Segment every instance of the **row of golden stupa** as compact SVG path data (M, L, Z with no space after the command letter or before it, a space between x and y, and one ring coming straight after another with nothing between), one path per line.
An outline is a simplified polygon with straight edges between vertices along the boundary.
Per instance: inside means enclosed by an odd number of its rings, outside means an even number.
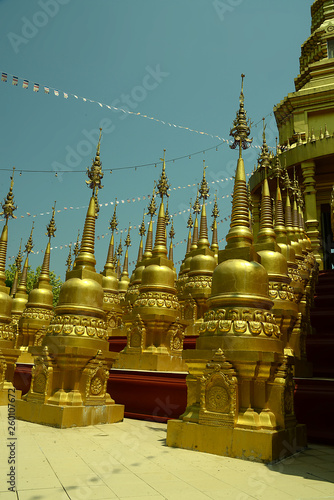
M5 267L9 220L14 212L13 179L3 206L5 222L0 241L0 403L6 404L17 360L34 360L30 390L22 399L17 393L16 410L17 418L48 425L63 427L116 422L123 419L124 405L115 403L106 390L110 367L162 371L187 371L187 409L181 417L168 423L167 444L233 456L269 461L278 457L284 442L300 446L306 445L305 426L297 425L293 407L293 372L307 373L308 367L305 354L305 338L310 328L309 314L318 267L304 227L301 192L296 179L291 182L285 170L284 178L274 175L279 156L270 156L264 133L259 166L264 172L259 225L255 235L252 227L251 200L247 187L242 150L251 145L250 130L244 111L243 74L240 106L230 133L239 154L235 176L231 220L225 249L219 251L217 236L218 201L213 208L213 239L209 243L206 209L208 190L204 172L198 198L195 204L195 222L190 216L187 250L177 277L173 262L172 243L168 254L166 239L166 217L164 202L169 187L164 162L157 190L161 198L154 240L152 218L156 210L153 196L149 208L151 216L144 248L142 224L137 264L130 279L127 270L128 250L122 275L118 280L114 248L114 232L117 227L116 208L110 224L112 233L104 271L99 275L95 269L94 247L97 191L101 186L100 139L87 183L92 190L81 241L72 270L69 261L65 284L61 287L58 304L54 309L49 277L50 241L55 232L54 210L47 229L48 241L38 283L28 296L26 290L28 258L32 243L31 234L26 247L27 255L21 275L16 276L11 294L5 283ZM122 332L127 335L127 345L121 353L109 352L108 337ZM196 350L183 350L184 335L197 335Z

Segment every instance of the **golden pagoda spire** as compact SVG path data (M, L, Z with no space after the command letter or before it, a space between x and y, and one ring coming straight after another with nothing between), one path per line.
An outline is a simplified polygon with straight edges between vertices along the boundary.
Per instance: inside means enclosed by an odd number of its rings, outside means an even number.
M209 248L210 244L208 238L208 237L207 217L206 212L205 199L203 199L202 210L200 224L200 230L198 242L198 248L205 248L205 247Z
M5 286L5 279L6 281L5 272L6 256L7 252L8 234L8 218L14 218L13 212L16 210L17 206L14 205L14 198L13 191L14 177L15 167L13 167L13 173L10 178L11 182L9 191L2 205L3 212L1 212L1 215L4 215L5 222L0 239L0 286Z
M173 239L175 236L175 232L174 227L173 220L172 218L171 230L170 228L169 235L170 241L169 254L168 258L173 262Z
M51 242L51 238L55 236L56 228L54 216L55 216L55 209L56 201L52 209L52 216L50 222L47 226L47 231L46 235L47 235L49 239L44 256L43 262L40 275L38 279L38 287L41 288L41 284L50 284L50 274L49 276L50 268L50 258Z
M215 252L216 253L218 253L219 248L218 241L217 226L217 222L216 220L219 214L219 210L217 202L217 194L215 194L215 197L214 206L212 210L212 215L213 219L214 219L211 227L212 231L212 237L211 250Z
M203 176L199 190L200 196L201 199L202 197L205 201L209 196L209 190L208 183L206 179L205 172L207 167L205 164L205 160L203 160Z
M270 167L271 169L270 164L269 158L270 158L269 154L269 150L266 142L266 138L265 129L266 129L265 118L262 118L263 122L263 133L262 138L263 136L263 141L260 155L258 161L260 168L263 168L266 172Z
M248 138L250 134L250 127L246 120L246 113L244 109L243 79L245 75L242 74L242 87L240 97L240 104L239 111L233 125L235 126L231 129L230 134L234 139L234 143L230 146L233 150L239 144L239 155L235 177L230 228L226 238L227 243L226 248L227 249L251 246L253 242L253 235L250 228L249 211L248 197L245 170L242 155L242 149L247 149L253 140Z
M121 277L122 281L125 278L127 278L129 274L128 271L128 249L131 244L130 231L131 227L129 223L129 226L127 236L125 240L125 244L126 248L124 262L123 267L123 271Z
M69 244L69 252L66 262L67 269L66 270L67 272L71 271L72 263L72 249L71 251L72 244Z
M150 220L148 229L147 234L145 247L144 258L147 259L152 257L153 237L153 227L152 214L151 216L151 220Z
M137 263L139 263L142 261L143 257L143 237L144 237L146 233L145 220L145 212L143 215L143 219L139 229L140 239L140 243L138 252Z
M274 228L278 242L287 243L287 231L285 226L284 215L283 203L279 183L279 178L277 177L276 199L275 204L275 223Z
M73 269L81 269L86 268L95 272L95 268L96 262L94 253L95 239L95 229L96 209L95 194L97 193L97 189L102 189L103 187L101 183L103 176L101 164L99 155L101 135L102 129L100 129L100 135L98 143L96 156L91 169L87 169L87 174L90 181L86 181L87 186L92 189L92 194L87 212L84 226L80 249L75 261Z
M188 255L191 249L192 236L191 231L192 228L194 224L193 222L191 210L192 209L191 202L190 203L190 210L189 217L187 223L187 228L189 228L188 238L186 251L186 255Z
M19 251L15 260L16 271L15 274L11 290L11 294L12 298L15 295L20 277L21 275L21 267L23 258L21 253L22 237L21 239L19 249Z
M157 208L155 199L156 195L155 191L156 183L154 182L153 192L150 203L149 204L147 208L148 208L148 213L151 217L151 221L153 217L156 214Z
M166 227L170 224L171 216L168 209L168 198L167 200L165 214L165 223Z
M162 171L159 181L157 185L157 188L161 198L162 200L164 195L165 196L169 197L168 190L170 187L167 176L166 175L165 166L166 162L165 159L165 155L166 149L164 149L164 153L163 158L160 158L163 164Z
M152 251L152 257L163 256L167 256L166 239L165 221L164 206L162 199L161 202L158 216L156 234L154 247Z
M17 288L17 290L16 294L18 293L22 293L26 294L27 292L26 288L27 284L27 276L29 259L29 255L31 252L34 245L33 244L32 236L34 228L34 223L33 221L31 232L27 242L25 246L26 257L21 276L20 282Z
M197 212L196 215L193 230L193 234L191 246L190 250L194 250L197 249L198 245L198 221Z
M80 230L78 230L78 233L76 242L74 246L73 252L74 258L76 258L78 254L80 249L79 242L80 234Z
M261 206L260 229L257 235L257 243L276 243L276 235L273 226L273 220L272 211L271 200L266 170L265 171L265 176L262 188Z
M109 270L113 271L115 267L114 258L114 232L117 230L118 224L117 216L116 215L117 199L115 199L114 210L112 218L110 219L109 228L111 231L111 235L106 262L103 274L106 275L107 270Z

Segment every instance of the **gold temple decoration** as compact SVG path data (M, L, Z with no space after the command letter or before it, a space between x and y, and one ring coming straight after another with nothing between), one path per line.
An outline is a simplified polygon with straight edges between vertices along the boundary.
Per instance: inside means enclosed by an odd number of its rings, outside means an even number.
M14 217L13 213L17 208L14 202L13 188L14 182L14 176L15 168L13 168L13 173L10 178L11 182L9 191L2 206L5 223L0 238L0 405L8 405L8 389L14 391L13 384L15 365L17 359L19 355L19 350L15 349L16 328L13 328L12 319L12 308L13 300L10 294L10 290L5 283L6 277L5 272L8 238L8 220ZM15 392L20 397L20 390Z
M185 350L182 355L189 369L187 380L187 408L178 420L169 420L167 430L167 445L267 462L277 459L284 442L289 442L293 448L306 444L305 427L297 427L293 411L293 381L291 364L284 358L282 335L272 312L273 302L270 298L268 272L259 262L260 258L253 246L253 237L249 222L249 210L246 180L242 152L250 143L250 131L244 108L243 75L239 110L231 131L234 141L232 149L239 147L239 157L235 174L231 221L225 249L219 252L219 263L212 275L211 295L208 299L208 310L204 315L195 350ZM274 246L275 236L271 227L266 187L263 200L264 212L262 216L262 242Z
M139 226L140 241L136 266L131 276L130 281L125 297L125 311L130 312L133 306L133 304L137 298L139 294L139 287L141 282L141 278L142 272L145 268L145 259L152 257L152 230L153 232L152 219L150 220L148 231L148 236L145 249L145 253L144 255L143 242L143 238L146 234L145 219L145 212L140 227Z
M186 369L181 357L182 353L184 330L184 326L180 320L180 306L176 296L174 266L172 261L167 258L166 233L165 215L163 197L168 195L169 185L165 169L165 150L164 153L162 172L157 187L161 200L158 216L154 246L151 250L151 229L153 210L149 210L151 220L148 232L144 258L138 266L139 273L139 292L132 304L128 301L129 306L122 318L127 329L127 345L120 355L117 367L122 368L177 371Z
M103 276L96 272L94 251L95 239L95 194L97 188L102 189L101 180L103 176L99 157L101 133L95 159L91 169L87 169L89 180L88 184L92 192L85 220L80 249L74 263L73 269L67 273L65 282L61 287L58 304L55 309L54 316L47 330L41 346L32 347L28 349L35 357L30 390L24 398L16 401L16 418L59 427L82 426L113 422L122 420L124 413L124 406L115 404L107 392L107 384L110 368L119 354L109 352L108 333L105 313L103 308L104 292L102 285Z
M119 282L119 294L121 302L121 305L125 304L124 299L125 301L125 297L129 284L130 280L129 276L128 267L128 250L131 245L130 231L131 227L129 223L129 225L128 232L124 243L126 247L125 255L124 260L123 269Z
M73 243L69 244L69 253L66 262L66 272L67 272L71 271L72 265L72 244Z
M107 336L110 337L120 334L122 327L122 309L120 303L119 288L119 284L115 270L114 251L114 234L118 226L118 221L116 213L117 205L117 198L114 205L114 212L109 224L109 228L111 231L111 236L106 261L102 275L102 286L104 291L103 308L106 314L107 330Z
M212 211L213 222L211 226L212 234L211 250L214 252L215 260L216 260L216 264L218 264L218 253L219 249L218 240L217 217L219 216L219 210L217 200L217 194L215 194L215 198L214 205Z
M79 242L80 234L80 230L78 230L78 233L76 242L73 249L73 253L75 260L79 252L80 246Z
M52 209L52 216L50 222L46 227L47 231L48 240L40 273L36 284L29 294L27 303L18 323L18 333L16 343L16 347L20 348L21 354L19 360L22 363L33 363L33 356L28 352L29 346L41 346L47 329L53 317L53 297L52 286L50 283L50 266L51 238L55 236L56 229L55 220L55 203Z
M15 260L15 265L16 269L12 286L10 295L14 298L15 292L16 294L18 284L21 276L21 268L23 257L21 251L22 241L22 237L21 239L19 249L19 251Z

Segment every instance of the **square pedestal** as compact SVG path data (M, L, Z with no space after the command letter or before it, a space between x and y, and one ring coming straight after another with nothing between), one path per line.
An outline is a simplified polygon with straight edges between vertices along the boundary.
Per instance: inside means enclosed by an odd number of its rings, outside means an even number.
M174 355L143 352L145 353L123 353L121 352L117 361L113 366L118 369L146 370L159 371L179 371L177 372L187 371L187 366L183 360L181 355Z
M294 454L307 446L306 437L306 425L301 425L283 430L276 431L262 430L250 430L246 429L217 427L178 420L169 420L167 428L167 440L166 442L168 446L200 451L234 458L238 458L266 463L277 461Z
M59 428L78 427L91 425L108 424L122 421L124 416L124 405L118 404L83 406L58 406L47 404L42 404L30 401L30 402L20 399L16 401L16 418L18 419Z

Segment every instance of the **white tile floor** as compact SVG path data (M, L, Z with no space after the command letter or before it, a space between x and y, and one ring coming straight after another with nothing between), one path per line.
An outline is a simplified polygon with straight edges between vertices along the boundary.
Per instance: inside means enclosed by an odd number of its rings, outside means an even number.
M8 492L7 475L9 471L8 458L8 442L7 407L0 407L0 500L90 500L116 499L143 500L156 500L160 499L183 500L217 499L232 500L263 499L268 500L301 499L334 499L334 447L311 444L307 450L273 466L266 465L191 451L166 447L165 442L167 425L163 424L126 419L122 423L60 430L16 420L16 493Z

